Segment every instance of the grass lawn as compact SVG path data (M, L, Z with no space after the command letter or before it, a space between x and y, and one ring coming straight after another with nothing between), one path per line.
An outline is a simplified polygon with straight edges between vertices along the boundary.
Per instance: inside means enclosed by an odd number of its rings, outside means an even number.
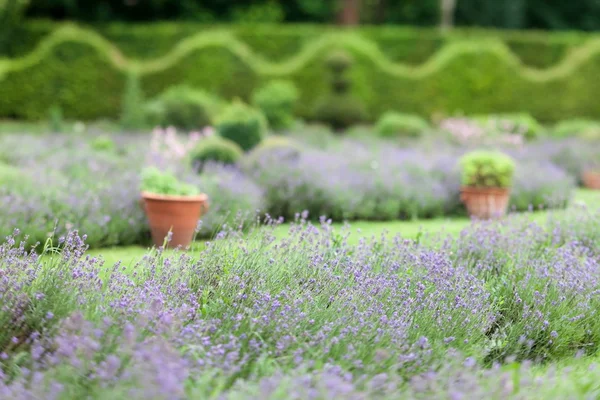
M427 220L374 222L366 221L355 221L351 223L351 233L349 239L349 243L356 243L362 238L378 237L384 234L390 237L400 235L405 238L414 239L420 234L444 234L457 235L470 224L470 220L466 218L443 218ZM93 256L101 256L107 265L112 265L118 261L127 266L132 266L142 258L147 252L148 248L141 246L120 247L90 250L89 254ZM585 204L590 207L600 207L600 191L595 191L584 189L578 189L575 194L573 204ZM547 212L534 212L523 215L533 220L542 222L546 217ZM282 237L286 236L289 226L285 224L276 229L276 234ZM201 241L192 252L197 251L203 247ZM343 227L342 223L335 223L335 227Z

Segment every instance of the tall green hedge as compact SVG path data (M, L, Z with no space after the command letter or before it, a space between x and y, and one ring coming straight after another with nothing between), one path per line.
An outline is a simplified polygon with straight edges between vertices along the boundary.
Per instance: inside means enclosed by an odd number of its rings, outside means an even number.
M239 97L247 101L255 88L274 78L291 79L300 90L299 115L310 118L316 104L329 88L328 72L324 66L325 57L334 49L343 48L352 53L356 61L351 71L352 89L366 104L373 119L390 109L427 116L437 113L481 113L528 112L544 122L573 117L600 118L600 103L596 100L600 82L600 36L555 34L544 36L531 34L507 44L508 33L503 39L487 31L462 31L451 36L432 34L421 43L430 42L429 50L419 49L419 43L406 29L366 28L356 31L339 31L309 26L294 32L285 27L273 28L216 27L191 34L192 25L182 25L190 34L182 34L177 25L160 24L153 35L153 26L108 26L99 32L66 24L36 43L33 50L20 57L0 60L0 116L32 119L43 118L50 106L59 104L67 117L86 119L117 116L127 71L139 72L145 96L151 97L175 84L182 83L208 90L227 98ZM525 48L529 50L530 66L524 60ZM535 56L536 51L544 61L540 62Z
M284 60L296 54L312 41L327 33L338 32L347 28L336 26L303 24L269 25L244 25L202 24L186 22L162 22L158 23L134 24L118 23L85 25L117 47L126 57L138 59L152 59L166 55L181 41L194 35L205 32L223 31L229 33L252 49L255 54L272 61ZM512 31L476 28L459 28L443 34L439 29L398 26L359 26L351 29L353 33L374 42L391 61L419 65L426 61L445 45L458 41L485 38L494 38L506 44L524 64L534 67L548 67L559 62L572 49L598 36L590 33L575 32ZM39 19L21 24L15 33L19 40L13 40L0 56L11 57L23 56L34 50L41 40L64 24Z

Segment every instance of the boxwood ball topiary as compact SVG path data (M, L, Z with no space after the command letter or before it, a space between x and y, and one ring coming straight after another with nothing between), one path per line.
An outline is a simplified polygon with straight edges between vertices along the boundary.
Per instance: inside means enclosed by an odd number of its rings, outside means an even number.
M348 93L343 94L332 94L323 98L316 108L314 114L314 118L319 121L331 126L334 130L339 131L347 128L353 125L368 121L368 115L364 104L358 99L352 96Z
M336 50L328 55L325 61L328 68L330 68L333 73L339 74L350 68L353 64L354 61L352 57L347 51L343 50Z
M228 139L238 144L244 151L248 151L260 143L266 135L267 123L265 116L260 111L249 106L237 99L227 107L218 118L215 125L218 133L221 137Z
M404 114L392 111L384 114L378 121L375 128L376 132L382 137L417 137L422 135L429 128L429 124L422 118L416 115Z
M205 163L210 161L228 165L237 163L243 155L243 151L239 145L232 141L218 136L210 136L210 137L200 140L192 150L190 154L190 159L192 166L198 170L202 170L202 168Z
M184 85L180 85L169 88L155 99L146 105L146 118L153 124L165 127L170 126L186 130L191 130L200 129L213 124L215 116L218 112L220 107L219 99L203 91L199 91Z
M96 151L105 152L116 152L116 145L113 139L106 135L100 135L93 139L91 143L91 147Z
M462 182L463 186L489 188L506 188L512 186L513 179L515 168L515 162L511 157L503 153L496 151L477 150L466 154L460 159L460 163L462 170Z
M286 136L274 135L266 138L257 146L248 153L244 159L243 163L244 167L252 168L260 162L261 160L274 158L279 160L286 161L297 159L300 155L302 150L302 146L294 140Z
M263 112L268 121L270 128L276 130L285 129L291 127L294 122L294 108L299 96L298 90L291 80L275 80L270 82L253 93L252 103Z

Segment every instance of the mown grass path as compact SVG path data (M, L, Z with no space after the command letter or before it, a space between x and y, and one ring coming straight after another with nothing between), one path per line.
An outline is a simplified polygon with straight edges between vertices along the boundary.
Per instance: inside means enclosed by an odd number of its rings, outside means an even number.
M351 223L351 233L348 239L350 243L356 243L362 238L378 237L383 234L389 237L399 235L408 239L413 239L421 235L438 235L442 234L457 235L472 223L468 218L443 218L427 220L374 222L366 221L355 221ZM90 250L89 255L102 257L107 265L111 265L118 261L127 266L132 266L148 252L148 248L141 246L120 247ZM600 191L595 191L583 189L577 189L571 207L580 204L584 204L589 207L600 207ZM547 212L543 211L522 214L523 218L527 218L541 222L547 217ZM276 228L276 235L286 236L289 227L286 223ZM200 241L191 252L198 252L204 245ZM333 227L341 228L345 224L337 223ZM554 213L565 211L549 211Z

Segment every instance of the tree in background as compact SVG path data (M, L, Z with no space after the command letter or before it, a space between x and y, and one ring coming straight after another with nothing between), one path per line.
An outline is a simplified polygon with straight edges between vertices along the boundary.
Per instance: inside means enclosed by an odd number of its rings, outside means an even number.
M456 0L440 0L440 5L441 17L440 26L442 30L448 30L452 28L454 24L454 15L456 7Z
M339 23L343 25L358 25L360 21L360 16L361 0L341 0L341 4L339 18Z
M29 2L29 0L0 0L0 55L5 47L11 39L13 35L13 31L20 21Z
M600 0L594 0L433 0L34 0L0 0L0 29L7 29L6 16L11 20L22 13L23 9L29 2L26 16L59 20L73 20L93 23L119 21L146 21L183 20L201 22L295 22L331 23L336 21L352 25L359 22L367 24L396 24L426 26L441 26L446 29L452 26L475 26L511 29L576 29L589 31L600 30Z

